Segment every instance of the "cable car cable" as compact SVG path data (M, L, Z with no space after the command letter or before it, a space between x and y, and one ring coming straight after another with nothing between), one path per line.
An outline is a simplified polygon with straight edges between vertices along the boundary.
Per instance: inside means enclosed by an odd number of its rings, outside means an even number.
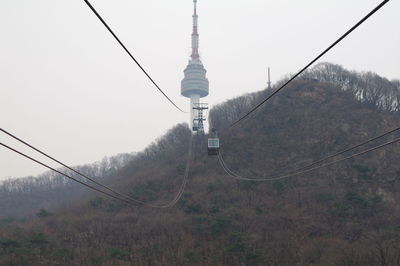
M345 38L352 32L369 18L391 0L385 0L382 2L364 17L345 33L314 59L296 74L270 95L261 102L254 107L244 115L227 127L227 129L229 129L233 127L249 116L249 115L255 111L279 92L295 79L302 73L307 69L314 63Z
M380 135L367 140L363 142L351 147L333 154L325 157L314 162L305 166L298 168L292 171L293 172L300 171L318 164L322 162L342 154L355 149L362 146L386 136L399 130L400 130L400 127L398 127L394 129Z
M23 153L15 149L14 149L7 145L0 142L0 145L24 157L30 160L47 168L57 173L74 181L89 188L98 192L106 195L110 197L128 204L132 204L131 202L125 199L120 198L114 195L107 192L101 190L95 187L85 183L75 178L47 165Z
M143 203L127 195L125 195L93 179L84 174L79 171L72 168L44 152L35 147L21 139L7 131L1 128L0 127L0 131L4 133L18 141L32 149L50 159L68 169L75 173L92 182L99 186L104 188L111 192L116 194L122 197L127 199L138 203Z
M126 47L113 31L104 20L90 3L88 0L84 0L85 2L92 11L108 30L117 41L127 53L130 57L137 65L148 78L154 85L162 94L175 108L184 113L187 113L177 106L166 94L159 86L151 77L147 72L141 65L137 60Z
M318 169L332 165L355 157L360 156L365 154L395 143L400 141L400 137L396 139L363 151L350 156L317 166L312 168L294 173L283 175L279 175L275 177L267 178L251 178L243 177L235 173L227 167L220 153L219 153L218 157L220 164L225 171L227 173L231 176L237 179L247 181L263 182L264 181L272 181L284 179L302 174L317 170Z
M192 155L193 137L192 133L189 142L189 146L188 157L185 171L183 180L178 192L176 196L169 203L162 205L153 205L146 202L131 197L118 192L108 187L80 172L70 167L49 155L12 134L4 129L0 128L0 132L1 131L11 137L27 146L50 159L79 175L104 188L126 199L120 199L120 198L100 190L87 184L57 170L47 165L4 144L0 143L3 146L33 161L43 166L77 182L95 190L99 192L123 201L127 203L131 204L132 202L141 204L148 207L157 208L169 208L174 206L180 199L186 187L187 182L189 173Z
M304 166L297 168L291 171L289 174L295 173L311 167L327 160L337 156L355 149L365 145L369 143L384 137L399 130L400 130L400 126L389 131L375 137L369 139L363 142L351 147L338 152L322 158Z

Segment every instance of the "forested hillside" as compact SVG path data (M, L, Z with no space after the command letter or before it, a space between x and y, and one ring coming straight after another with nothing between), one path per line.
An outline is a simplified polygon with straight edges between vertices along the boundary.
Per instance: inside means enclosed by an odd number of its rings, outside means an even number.
M178 204L172 208L152 208L140 205L130 206L85 190L80 197L64 199L62 205L45 210L36 209L37 217L24 221L3 220L0 226L0 264L9 265L400 265L400 164L400 152L398 144L316 171L283 180L262 182L236 180L227 175L220 166L216 157L207 156L205 137L194 136L194 154L190 168L188 185ZM336 65L325 63L316 66L290 85L242 123L230 129L226 127L272 92L267 90L238 97L214 107L209 113L210 126L218 129L222 147L220 152L229 168L239 175L251 178L261 178L282 174L400 126L399 106L400 82L387 80L372 73L354 73ZM122 166L112 171L109 184L134 198L154 204L162 204L172 200L178 191L184 175L191 132L186 124L180 124ZM368 145L372 147L399 137L398 133Z
M36 177L31 176L27 177L4 180L0 182L0 221L15 221L13 220L29 217L36 214L39 209L46 209L58 206L64 202L68 202L72 198L77 198L87 193L87 189L81 185L53 171L48 171ZM92 177L101 182L111 182L117 170L127 165L137 156L133 154L121 154L110 157L105 157L102 161L90 164L74 167L78 171ZM60 170L78 180L84 181L82 177L67 169L60 168Z

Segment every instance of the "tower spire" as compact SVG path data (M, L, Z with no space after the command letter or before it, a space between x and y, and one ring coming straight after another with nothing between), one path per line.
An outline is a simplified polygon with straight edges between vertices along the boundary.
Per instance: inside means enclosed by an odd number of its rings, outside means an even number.
M198 50L199 46L199 42L198 25L197 5L197 0L193 0L194 5L193 22L192 42L192 50L191 59L194 60L198 60L199 58L199 54Z

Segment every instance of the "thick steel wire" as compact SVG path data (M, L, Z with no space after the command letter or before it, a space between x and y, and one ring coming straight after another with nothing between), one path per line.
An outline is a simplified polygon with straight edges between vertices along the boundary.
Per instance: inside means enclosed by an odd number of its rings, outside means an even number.
M154 208L169 208L174 206L180 199L183 194L187 184L190 168L192 157L193 136L192 133L189 142L188 158L187 159L186 167L182 183L176 196L169 203L162 205L154 205L131 197L118 192L107 186L70 167L49 155L38 149L26 142L5 130L0 128L0 132L1 131L13 138L48 158L54 161L77 174L94 183L99 186L103 187L116 195L111 194L94 187L58 170L47 165L21 152L16 150L5 144L0 143L0 145L16 153L57 173L89 188L123 202L129 204L135 203Z
M128 204L132 204L131 202L127 200L116 196L107 192L101 190L95 187L85 183L75 178L47 165L15 149L14 149L7 145L0 142L0 145L24 157L32 161L49 169L61 175L74 181L91 189L101 193L110 197Z
M92 11L117 41L127 53L130 57L137 65L152 83L172 105L180 111L184 113L187 113L177 106L166 94L152 78L148 73L126 47L113 31L104 20L91 4L88 0L84 0L85 2Z
M397 131L400 130L400 126L389 131L369 139L356 145L338 152L315 161L309 164L302 167L297 168L288 173L289 174L294 174L298 172L311 167L327 160L348 152L365 145L369 143L384 137ZM221 156L222 162L222 163L226 166L225 162L223 160ZM233 171L231 173L234 175ZM230 171L232 170L227 169Z
M32 149L46 157L59 164L64 167L88 180L101 187L115 194L128 200L133 201L138 203L142 203L142 202L131 197L127 195L121 193L99 182L77 170L76 170L46 153L33 146L20 138L9 132L1 128L0 127L0 131L11 137L16 140Z
M295 172L297 173L292 173L284 175L279 175L274 177L266 178L250 178L241 176L235 173L227 167L226 163L225 162L222 157L221 153L218 154L218 158L221 166L228 175L237 179L245 181L252 181L259 182L270 181L274 181L296 176L313 171L335 164L336 164L355 157L360 156L365 154L387 146L395 143L400 141L400 137L396 139L385 143L363 151L344 158L340 159L327 163L306 170Z
M369 139L363 142L351 147L333 154L325 157L305 166L298 168L292 171L291 173L295 173L295 172L303 170L311 167L327 160L340 155L365 145L369 143L384 137L397 131L400 130L400 126L396 128L391 130L375 137Z
M227 129L229 129L233 127L249 116L251 114L254 112L269 100L273 97L295 79L302 73L318 60L330 50L339 43L369 18L391 0L386 0L382 2L375 8L364 17L345 33L314 59L296 74L270 95L265 99L254 107L244 115L227 127Z
M327 160L340 155L344 153L348 152L365 145L369 143L384 137L397 131L400 130L400 126L389 131L372 138L369 139L356 145L338 152L328 156L322 158L304 166L295 169L290 172L289 174L295 173L311 167Z

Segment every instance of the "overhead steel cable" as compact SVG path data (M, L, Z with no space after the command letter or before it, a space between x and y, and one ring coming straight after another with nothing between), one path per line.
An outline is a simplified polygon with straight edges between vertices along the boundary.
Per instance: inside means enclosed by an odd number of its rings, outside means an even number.
M95 187L81 181L75 178L47 165L17 150L12 148L9 146L0 142L0 145L24 157L30 160L47 168L57 173L74 181L89 188L105 195L128 204L132 204L132 202L122 198L120 198L114 195L107 192L101 190Z
M348 152L365 145L379 139L384 137L397 131L400 130L400 126L389 131L369 139L365 141L351 147L338 152L322 158L304 166L299 168L297 168L288 173L287 175L295 174L298 172L303 170L314 166L327 160ZM227 167L226 164L223 159L221 154L219 154L219 159L222 164L226 166L228 173L229 172L233 175L237 175ZM270 179L268 178L263 178L266 179Z
M174 206L180 199L185 189L187 184L191 161L192 157L193 136L192 133L189 142L189 146L186 167L182 183L175 197L169 203L162 205L154 205L131 197L114 190L111 188L91 178L77 170L74 169L63 163L51 156L28 143L7 131L1 128L0 127L0 131L4 133L27 146L39 153L77 174L99 186L106 189L111 192L123 198L123 201L129 203L138 203L148 207L157 208L169 208ZM3 146L43 166L58 173L79 183L87 186L99 192L103 193L116 199L120 198L108 193L105 193L98 189L93 187L70 176L52 168L43 163L16 150L4 144L0 143Z
M369 139L363 142L351 147L333 154L325 157L314 162L305 166L298 168L292 171L292 173L303 170L318 164L332 158L337 156L355 149L365 145L369 143L384 137L397 131L400 130L400 126L396 128L391 130L380 135Z
M297 172L314 166L329 159L333 158L340 155L353 150L360 147L379 139L384 137L397 131L400 130L400 126L389 131L375 137L369 139L363 142L351 147L338 152L322 158L313 162L302 167L297 168L288 173L289 174L293 174Z
M112 35L127 53L130 57L137 65L147 77L162 94L172 105L180 111L184 113L187 113L177 106L166 94L153 79L137 60L126 47L113 31L104 20L90 3L88 0L84 0L85 2L92 11L103 24Z
M400 130L400 126L389 131L367 140L351 147L338 152L328 156L324 157L321 159L315 161L310 164L304 166L296 169L288 173L288 175L295 174L298 172L303 170L314 166L329 159L333 158L340 155L355 149L365 145L369 143L384 137L397 131ZM226 164L223 159L221 154L221 158L219 158L226 167ZM235 175L230 169L229 171L234 175Z
M25 145L46 157L66 168L71 171L94 183L95 184L117 195L127 199L128 200L133 201L139 203L143 203L140 201L135 199L121 193L93 179L77 170L76 170L46 153L42 151L23 140L9 132L1 128L0 127L0 131Z
M294 173L283 175L278 175L274 177L268 178L251 178L243 177L235 173L227 167L220 153L219 153L218 157L220 164L226 173L235 178L240 180L249 181L261 182L266 181L271 181L289 178L290 177L296 176L316 170L325 167L345 161L355 157L360 156L365 154L395 143L400 141L400 137L396 139L363 151L344 158L340 159L327 163L305 170Z
M228 129L233 127L249 116L251 114L259 108L265 103L273 97L295 79L302 73L318 60L330 50L339 43L369 18L391 0L386 0L382 2L364 17L345 33L314 59L296 74L276 90L270 95L261 102L254 107L244 115L227 127Z

